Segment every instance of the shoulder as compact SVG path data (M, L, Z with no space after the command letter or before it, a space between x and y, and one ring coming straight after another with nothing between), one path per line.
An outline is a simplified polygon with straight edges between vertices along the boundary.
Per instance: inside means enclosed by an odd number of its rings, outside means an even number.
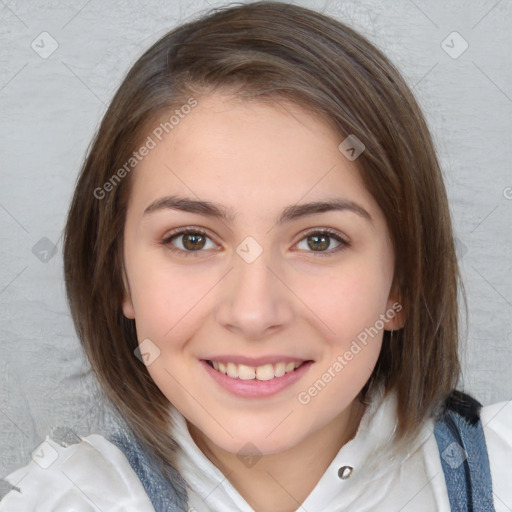
M512 473L512 400L509 401L505 401L482 407L480 417L484 433L487 449L492 479L493 491L496 497L496 508L498 511L498 503L502 503L507 507L502 510L512 510Z
M484 430L486 434L493 434L497 437L503 438L503 441L512 449L512 400L509 400L482 407L480 416Z
M0 512L9 512L14 510L56 512L65 512L74 507L81 510L89 510L155 512L141 482L120 449L101 435L93 434L86 437L80 437L80 442L64 446L48 437L32 452L32 458L28 464L16 470L3 479L12 487L0 501Z
M480 417L485 436L486 443L488 447L498 459L502 457L509 461L512 460L512 400L505 401L482 407Z

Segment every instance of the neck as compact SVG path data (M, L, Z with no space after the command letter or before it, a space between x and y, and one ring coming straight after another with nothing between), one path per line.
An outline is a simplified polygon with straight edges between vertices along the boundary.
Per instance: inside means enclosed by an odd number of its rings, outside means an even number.
M188 428L192 438L208 459L222 472L237 491L256 512L292 512L298 509L315 487L341 448L355 436L366 407L355 399L352 404L325 427L309 436L297 445L283 452L262 456L254 466L247 467L242 464L238 455L226 451L213 444L203 433L187 421Z

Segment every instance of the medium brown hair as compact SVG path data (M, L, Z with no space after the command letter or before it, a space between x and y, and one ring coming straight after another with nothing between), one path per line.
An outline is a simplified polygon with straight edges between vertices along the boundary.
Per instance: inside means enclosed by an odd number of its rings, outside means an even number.
M399 290L405 323L391 338L385 330L381 352L373 373L360 394L363 399L379 382L385 385L386 394L395 389L398 399L396 440L413 439L425 419L433 415L457 384L461 373L458 355L458 319L457 286L460 280L447 197L438 160L423 114L401 74L377 48L349 26L312 10L284 3L266 1L218 8L167 33L137 60L118 89L95 136L80 173L65 228L64 267L68 301L77 333L103 390L142 442L165 463L175 466L175 444L169 422L169 402L151 378L145 366L133 355L138 343L134 321L123 316L123 232L131 181L129 173L99 200L95 194L127 161L155 123L175 108L216 89L229 90L242 98L263 101L288 100L319 116L339 134L340 142L351 133L364 143L365 149L356 161L365 186L378 203L386 219L395 253L394 283Z

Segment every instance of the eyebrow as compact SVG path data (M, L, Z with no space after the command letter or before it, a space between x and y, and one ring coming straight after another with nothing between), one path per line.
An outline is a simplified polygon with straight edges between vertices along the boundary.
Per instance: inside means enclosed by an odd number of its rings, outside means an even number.
M229 223L234 221L235 217L234 211L219 204L212 202L177 196L173 195L160 198L152 202L144 211L144 216L153 212L169 209L196 214L219 219ZM355 213L369 222L374 223L371 215L360 205L352 201L344 199L331 199L323 201L318 201L300 204L291 205L283 209L279 216L275 220L275 224L280 225L297 219L306 216L332 211L349 211Z

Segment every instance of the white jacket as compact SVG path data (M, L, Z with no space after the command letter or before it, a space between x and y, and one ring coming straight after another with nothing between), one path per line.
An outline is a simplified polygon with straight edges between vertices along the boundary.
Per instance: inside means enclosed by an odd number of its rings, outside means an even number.
M362 512L366 511L393 512L451 512L438 447L433 433L434 421L426 422L417 445L402 457L393 461L387 455L390 447L387 441L395 426L396 397L392 395L384 401L375 401L365 412L355 437L342 447L314 489L297 510L301 512ZM19 489L10 491L0 502L0 512L154 512L153 507L140 481L122 451L100 435L89 435L79 443L64 447L47 437L28 464L7 476L6 480ZM223 475L200 450L191 437L185 419L175 408L171 407L170 412L175 424L174 437L183 449L178 469L189 485L189 512L255 512ZM480 415L484 430L492 478L495 512L510 512L512 508L512 400L483 407ZM341 480L338 476L338 468L349 465L354 469L349 479Z

